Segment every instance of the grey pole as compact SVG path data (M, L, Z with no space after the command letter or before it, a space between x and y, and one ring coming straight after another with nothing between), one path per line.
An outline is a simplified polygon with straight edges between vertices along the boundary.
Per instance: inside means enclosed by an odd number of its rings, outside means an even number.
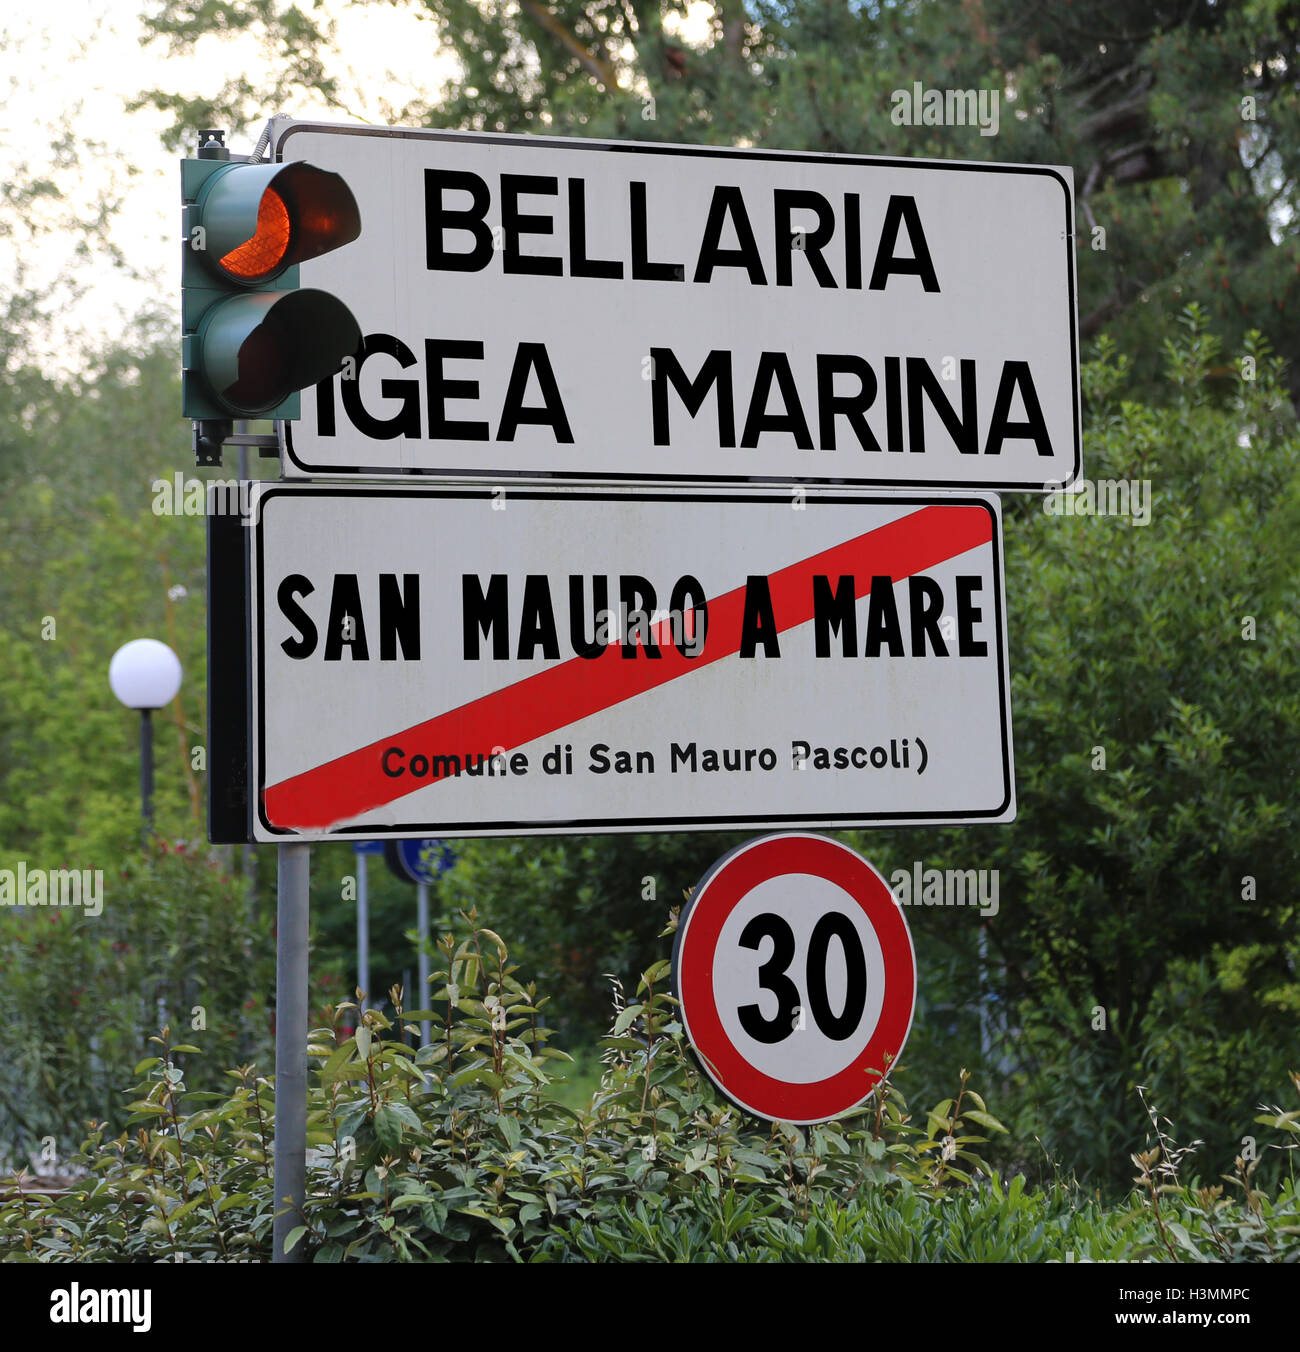
M429 936L429 908L428 885L420 882L417 886L417 922L419 939L418 962L418 977L419 991L415 999L416 1009L427 1008L430 970L430 961L428 952ZM427 1020L421 1022L421 1046L428 1047L431 1042L431 1024Z
M356 856L358 889L357 896L357 983L362 995L358 1002L362 1011L369 1008L370 982L368 893L368 855L359 852Z
M258 908L255 847L250 844L242 847L242 868L245 886L248 917L251 924L257 922Z
M991 1074L992 1068L991 1063L992 1043L987 974L988 951L986 927L980 924L977 935L979 962L979 987L980 991L979 1022L981 1053L986 1073Z
M141 716L140 745L140 782L142 821L142 838L145 851L149 850L154 832L153 803L153 744L151 710L143 707L139 712ZM152 962L152 945L147 935L142 946L148 984L145 1000L146 1017L153 1019L155 1028L160 1028L167 1022L163 1001L158 995Z
M148 846L153 833L153 745L151 709L140 709L141 721L140 746L140 780L144 845Z
M296 1262L302 1260L306 1244L301 1239L290 1254L284 1255L284 1241L289 1231L304 1222L307 1083L309 879L310 845L281 843L277 847L277 950L274 1180L276 1212L287 1205L289 1210L275 1216L273 1228L273 1262Z

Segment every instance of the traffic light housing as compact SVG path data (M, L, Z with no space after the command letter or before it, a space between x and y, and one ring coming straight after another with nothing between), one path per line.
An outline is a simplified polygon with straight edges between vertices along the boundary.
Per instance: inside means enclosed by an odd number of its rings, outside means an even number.
M205 144L199 158L182 160L184 240L182 275L183 370L182 413L195 421L221 424L233 419L292 419L299 416L299 391L333 374L361 343L358 321L338 298L325 291L299 287L298 265L357 239L362 226L355 198L341 176L303 163L249 163L230 160L223 145Z

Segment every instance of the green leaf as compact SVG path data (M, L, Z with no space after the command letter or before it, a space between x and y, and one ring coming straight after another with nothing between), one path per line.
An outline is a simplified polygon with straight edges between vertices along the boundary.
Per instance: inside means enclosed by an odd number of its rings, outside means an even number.
M494 941L498 948L500 955L504 958L509 953L505 943L498 934L491 930L486 928L479 928L477 933L485 935Z
M1007 1129L995 1118L985 1111L973 1110L968 1109L963 1112L962 1116L989 1130L1007 1134Z
M625 1036L615 1037L610 1036L602 1039L601 1046L608 1048L623 1051L645 1051L645 1039Z
M525 1071L537 1081L544 1084L548 1082L545 1073L527 1057L508 1047L503 1049L503 1058Z
M318 1071L321 1081L326 1083L345 1078L345 1069L351 1060L357 1044L354 1039L349 1038L337 1048L333 1052ZM358 1066L357 1075L365 1072Z
M503 1114L497 1118L497 1125L512 1152L518 1148L521 1138L521 1129L518 1121L513 1115Z
M406 1126L417 1132L423 1129L422 1123L413 1109L405 1102L395 1101L387 1105L400 1120Z
M304 1225L300 1225L291 1229L285 1237L284 1244L284 1251L286 1254L292 1251L297 1244L308 1231L308 1227Z
M437 1193L425 1191L405 1193L393 1200L390 1207L394 1211L413 1206L425 1206L441 1200Z
M1166 1222L1168 1230L1172 1233L1182 1247L1199 1260L1203 1260L1205 1256L1198 1246L1197 1246L1184 1226L1178 1222L1170 1220Z
M612 1036L620 1036L632 1025L638 1016L642 1013L643 1007L639 1002L628 1006L618 1015L612 1030Z
M638 992L652 984L657 984L669 975L671 968L671 962L667 959L661 959L655 963L642 974L638 988Z
M390 1153L398 1150L401 1144L403 1125L402 1119L391 1104L384 1104L376 1112L373 1119L376 1138L383 1149Z
M475 1083L480 1083L485 1085L494 1092L499 1092L505 1085L504 1078L487 1069L479 1067L465 1070L456 1075L453 1080L453 1084L460 1087Z
M186 1202L172 1211L168 1216L169 1223L173 1224L193 1212L205 1199L200 1197Z

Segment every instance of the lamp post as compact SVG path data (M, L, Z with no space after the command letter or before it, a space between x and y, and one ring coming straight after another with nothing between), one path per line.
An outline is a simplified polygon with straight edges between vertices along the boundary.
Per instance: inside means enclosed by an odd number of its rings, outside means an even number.
M138 710L141 716L141 762L140 779L144 842L147 846L153 830L153 761L151 712L166 706L176 695L181 685L182 669L179 659L167 645L154 639L136 639L120 647L111 658L109 669L109 683L114 694L126 707Z

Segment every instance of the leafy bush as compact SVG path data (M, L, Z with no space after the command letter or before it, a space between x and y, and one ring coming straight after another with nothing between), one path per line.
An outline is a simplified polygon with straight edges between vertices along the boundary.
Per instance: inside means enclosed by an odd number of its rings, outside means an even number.
M1014 1141L1039 1139L1049 1159L1117 1198L1129 1187L1127 1163L1147 1128L1132 1086L1144 1084L1224 1172L1241 1147L1239 1126L1259 1099L1290 1092L1286 1073L1297 1057L1297 894L1296 765L1300 757L1300 575L1295 566L1300 509L1300 439L1278 366L1255 335L1240 354L1223 352L1202 311L1190 306L1164 344L1167 376L1160 404L1149 389L1131 399L1132 363L1104 341L1084 368L1086 471L1094 480L1149 481L1152 495L1149 524L1124 516L1048 516L1041 501L1004 500L1018 817L1010 826L909 834L904 857L940 867L984 867L1000 872L1000 912L981 928L967 915L911 909L924 995L940 987L966 1014L939 1020L921 1007L907 1057L925 1095L955 1047L999 1101ZM971 1048L980 1012L997 1014L990 1055ZM1214 373L1241 371L1243 355L1253 361L1255 378L1224 381Z
M979 1155L986 1131L1003 1131L962 1072L957 1094L914 1121L889 1072L860 1108L833 1123L802 1129L781 1123L760 1130L715 1095L686 1050L662 960L648 968L605 1040L605 1073L588 1106L572 1110L546 1092L564 1055L547 1047L542 998L517 978L502 939L471 917L467 937L443 936L434 1009L405 1011L395 990L396 1020L346 1004L332 1013L361 1020L349 1037L321 1028L311 1035L306 1202L287 1243L314 1261L692 1259L812 1261L872 1257L964 1260L1192 1256L1300 1256L1300 1207L1290 1182L1273 1201L1254 1189L1243 1165L1241 1204L1207 1189L1196 1192L1163 1178L1128 1207L1112 1214L1063 1187L1030 1196L1021 1177L1005 1186ZM95 1124L77 1161L84 1174L63 1194L35 1193L20 1174L0 1205L0 1257L31 1261L264 1260L270 1256L275 1207L272 1172L273 1086L249 1065L230 1072L231 1094L202 1093L186 1086L194 1045L173 1043L164 1029L133 1093L131 1132L112 1137ZM1165 1139L1139 1162L1144 1181L1162 1166ZM431 1047L409 1045L421 1018L436 1022ZM1272 1111L1268 1124L1295 1133L1300 1115Z
M897 1186L868 1188L846 1198L827 1191L816 1193L807 1216L781 1216L754 1195L727 1193L698 1196L656 1209L623 1201L597 1222L573 1221L538 1247L538 1261L805 1262L956 1262L1295 1261L1300 1257L1300 1200L1289 1184L1275 1202L1255 1194L1249 1206L1235 1207L1217 1195L1205 1200L1186 1194L1166 1205L1159 1221L1140 1201L1112 1209L1059 1184L1039 1192L1028 1192L1021 1174L1004 1187L996 1174L983 1187L935 1192L901 1181Z
M608 973L630 983L656 959L658 949L653 936L665 907L676 903L715 860L746 838L745 834L681 832L652 835L495 838L457 841L457 866L439 880L438 895L451 912L474 905L496 928L510 934L512 952L555 1000L551 1018L566 1049L595 1041L604 1029L608 1004Z
M224 876L215 855L161 844L147 856L136 855L105 873L101 914L92 917L82 906L6 909L0 916L0 961L5 972L7 1056L0 1074L0 1157L23 1159L39 1150L42 1138L53 1136L57 1169L91 1116L105 1121L107 1131L120 1131L126 1121L119 1090L148 1048L149 1033L163 1022L200 1033L215 1069L195 1068L194 1089L215 1090L223 1084L216 1067L269 1056L273 1023L264 992L274 989L274 952L267 919L252 918L238 881Z

